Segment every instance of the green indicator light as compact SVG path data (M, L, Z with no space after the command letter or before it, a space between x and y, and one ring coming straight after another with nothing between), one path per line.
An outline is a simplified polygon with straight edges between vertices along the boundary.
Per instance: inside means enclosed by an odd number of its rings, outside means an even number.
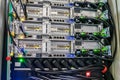
M108 10L104 11L100 16L100 19L106 21L108 18Z
M104 52L108 50L108 48L107 47L103 47L102 50L102 52Z
M100 3L104 3L102 4L106 3L106 0L98 0L99 2Z
M84 16L80 16L80 19L84 19L85 17Z
M100 15L100 19L106 21L107 19L105 17L101 16Z
M99 32L94 32L93 35L95 36L99 36Z
M86 53L88 51L85 49L80 50L83 52L81 53Z
M101 32L101 37L107 37L107 33L106 35L104 32Z
M71 69L74 69L74 67L71 67Z
M99 19L99 16L96 16L95 19Z
M101 7L105 4L103 2L99 2L99 5L97 6Z
M102 38L103 37L107 37L106 31L104 30L102 30L100 34Z
M86 33L85 32L81 32L80 35L82 36L86 36Z
M100 49L94 49L93 52L96 53L100 53Z
M21 58L20 57L19 62L23 63L25 61L23 60L25 59Z

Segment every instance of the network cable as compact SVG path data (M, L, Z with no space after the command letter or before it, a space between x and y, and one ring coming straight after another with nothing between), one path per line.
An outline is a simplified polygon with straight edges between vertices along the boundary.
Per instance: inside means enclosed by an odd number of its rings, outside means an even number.
M23 12L26 18L27 18L27 13L26 9L21 0L19 0L22 8L23 10Z
M11 6L12 4L13 11L14 11L16 16L19 21L21 21L19 16L13 4L13 2L14 1L10 0ZM26 34L24 30L23 29L23 25L20 25L19 28L20 28L24 35L25 37L26 35ZM21 1L22 0L20 0L20 1Z
M97 79L100 77L87 77L84 75L79 74L79 72L84 71L88 71L88 70L92 71L99 70L97 71L101 70L99 71L103 70L104 66L102 64L98 66L98 65L87 66L86 68L86 66L78 69L70 70L69 69L67 70L60 71L56 70L58 71L54 71L51 69L51 65L47 67L50 67L51 70L47 71L43 70L44 69L36 70L34 65L31 63L35 61L33 60L34 61L26 60L28 61L25 65L32 70L31 71L31 72L35 72L36 76L35 77L33 76L29 77L28 80L30 79L39 80L48 80L55 79L64 80L68 80L72 79L75 80L79 80L80 78L91 79ZM93 54L88 54L88 56L92 56L91 57L100 59L102 61L110 61L112 64L113 60L112 58L107 58L106 59L107 55L103 55L104 57ZM100 19L100 20L97 18L93 19L95 18L91 18L89 19L94 20L99 22L103 22L107 27L111 27L111 23L112 24L112 28L114 25L113 20L110 20L112 22L110 23L111 22L104 20ZM10 26L8 26L8 30L10 37L11 38L14 45L15 46L21 51L20 49L22 49L18 47L15 41L13 36L12 35L10 30ZM12 0L11 1L11 3L14 11L18 20L20 21L20 18L13 4ZM97 37L93 35L90 35L90 37L97 39L101 44L105 46L106 44L101 41L102 40ZM25 16L27 16L27 14L24 6L21 0L19 0ZM24 26L21 22L20 25L21 26L19 26L24 35L26 36L26 34L23 29L23 25ZM92 3L87 2L85 3L90 4L98 8L97 5ZM109 44L111 43L107 40L109 39L103 38L105 39L107 44ZM109 15L110 19L112 19L112 16L110 16L111 14L110 12ZM105 3L105 8L108 9L108 7ZM75 74L76 75L71 75L71 74ZM115 53L116 49L115 51L112 53ZM23 54L25 54L24 52L23 50ZM41 67L43 66L39 66L39 68ZM78 74L80 75L77 75Z
M64 71L66 70L60 71L40 71L42 70L38 71L40 70L35 70L33 64L32 64L34 60L30 61L31 60L26 60L28 61L24 64L29 67L30 67L32 71L36 73L37 74L42 75L44 76L38 76L41 78L42 77L47 78L45 77L49 78L48 77L44 75L49 75L47 74L52 75L64 75L77 74L82 71L88 71L101 70L101 72L104 68L104 66L99 65L101 64L97 65L91 65L77 69L72 70L68 70ZM86 78L87 79L87 77L83 75L80 75L81 78ZM88 78L89 79L93 79L94 78L94 79L98 77L89 77ZM48 80L49 80L49 79L48 78Z

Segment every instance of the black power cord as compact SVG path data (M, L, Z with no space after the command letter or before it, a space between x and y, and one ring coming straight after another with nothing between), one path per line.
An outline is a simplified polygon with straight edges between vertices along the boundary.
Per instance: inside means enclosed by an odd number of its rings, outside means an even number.
M40 76L36 76L40 78L43 78L44 77L45 78L47 79L47 78L50 78L52 74L52 77L55 77L58 78L59 77L53 76L53 75L57 75L58 76L58 75L69 75L69 76L74 74L78 74L79 75L78 80L79 78L85 78L85 79L98 79L98 77L86 77L85 75L79 74L81 71L91 71L92 74L92 71L96 70L95 72L99 70L102 71L104 69L104 66L101 65L99 64L99 65L96 65L94 64L94 65L84 66L85 67L79 68L79 69L74 69L74 70L63 70L63 71L50 71L48 70L48 71L41 71L41 70L36 70L33 64L34 63L34 59L32 59L30 60L28 59L26 61L25 65L28 67L30 67L32 72L35 72L36 74L39 74ZM74 76L71 76L71 77L74 77ZM37 62L37 64L39 63ZM43 76L43 77L40 77ZM49 76L48 76L49 75ZM49 80L49 79L48 80Z
M9 35L14 46L15 46L19 49L17 50L20 50L20 47L18 47L11 33L10 29L10 25L7 25L7 29L9 33ZM26 54L24 53L26 52L22 51L23 54ZM6 22L8 22L7 20Z
M24 15L27 19L27 12L25 6L25 4L24 6L21 0L19 0L22 8L23 10Z
M15 14L18 20L20 21L20 18L13 4L13 2L14 1L10 0L10 2L14 12L15 12Z
M89 19L91 18L88 19L92 20L96 20L96 21L105 23L105 25L113 29L111 29L112 31L112 35L114 31L115 33L114 32L115 38L115 47L113 53L113 61L114 59L116 54L117 48L117 36L115 28L115 24L113 18L110 7L108 3L106 3L105 5L104 3L105 9L109 11L108 14L110 22L107 22L107 21L94 18ZM101 42L100 39L96 38L98 37L92 36L93 37ZM108 43L106 44L110 44L110 43L106 38L105 41ZM90 4L94 4L89 2L88 2ZM101 44L105 45L102 43L101 43Z
M99 77L87 77L84 75L79 74L79 72L85 71L89 71L88 70L92 72L92 70L102 70L104 68L98 67L90 67L92 68L82 69L84 70L80 69L73 70L61 71L51 71L53 72L47 71L34 71L36 72L43 75L48 75L46 74L55 75L69 75L69 76L74 74L78 74L80 78L91 79L97 79Z

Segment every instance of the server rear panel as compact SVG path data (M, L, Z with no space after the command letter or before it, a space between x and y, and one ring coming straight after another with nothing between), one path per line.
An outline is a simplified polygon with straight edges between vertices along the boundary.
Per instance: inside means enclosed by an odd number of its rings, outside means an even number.
M104 74L103 70L107 67L108 67L108 62L112 59L111 42L110 44L112 37L112 29L113 25L111 25L111 20L110 9L108 8L108 4L107 0L13 0L9 3L10 11L9 9L9 14L13 14L9 16L9 25L8 52L8 56L11 56L11 63L10 68L11 72L7 72L11 74L11 80L106 80Z

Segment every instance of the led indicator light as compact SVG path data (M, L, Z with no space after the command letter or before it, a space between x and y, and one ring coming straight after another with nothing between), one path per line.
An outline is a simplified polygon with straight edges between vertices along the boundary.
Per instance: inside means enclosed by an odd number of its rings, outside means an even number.
M20 20L21 21L25 21L26 20L25 17L21 17Z
M14 53L12 52L11 51L10 56L14 56Z
M20 58L24 56L21 54L18 55L19 59Z
M80 16L80 19L85 19L85 17L84 16Z
M85 49L83 49L81 50L83 54L87 53L87 50Z
M86 36L86 33L85 32L81 32L80 34L82 37Z
M12 30L11 34L14 38L15 36L15 34Z
M105 52L109 49L107 47L103 47L102 50L102 52Z
M101 7L105 4L103 2L99 2L98 6Z
M93 35L95 36L99 36L99 32L94 32Z
M91 76L91 72L89 71L86 72L86 77L90 77Z
M10 61L11 59L10 55L9 57L8 55L6 58L6 61Z
M20 38L18 39L24 39L26 37L22 34L21 33L18 37Z
M101 37L107 37L107 33L106 35L103 31L101 34Z
M12 14L14 18L16 18L16 14L14 13Z
M100 53L100 50L98 49L94 49L93 52L96 53Z
M106 66L104 66L104 70L103 68L102 73L106 73L107 71L108 70Z
M23 60L25 59L21 58L20 57L19 62L23 63L25 61Z

